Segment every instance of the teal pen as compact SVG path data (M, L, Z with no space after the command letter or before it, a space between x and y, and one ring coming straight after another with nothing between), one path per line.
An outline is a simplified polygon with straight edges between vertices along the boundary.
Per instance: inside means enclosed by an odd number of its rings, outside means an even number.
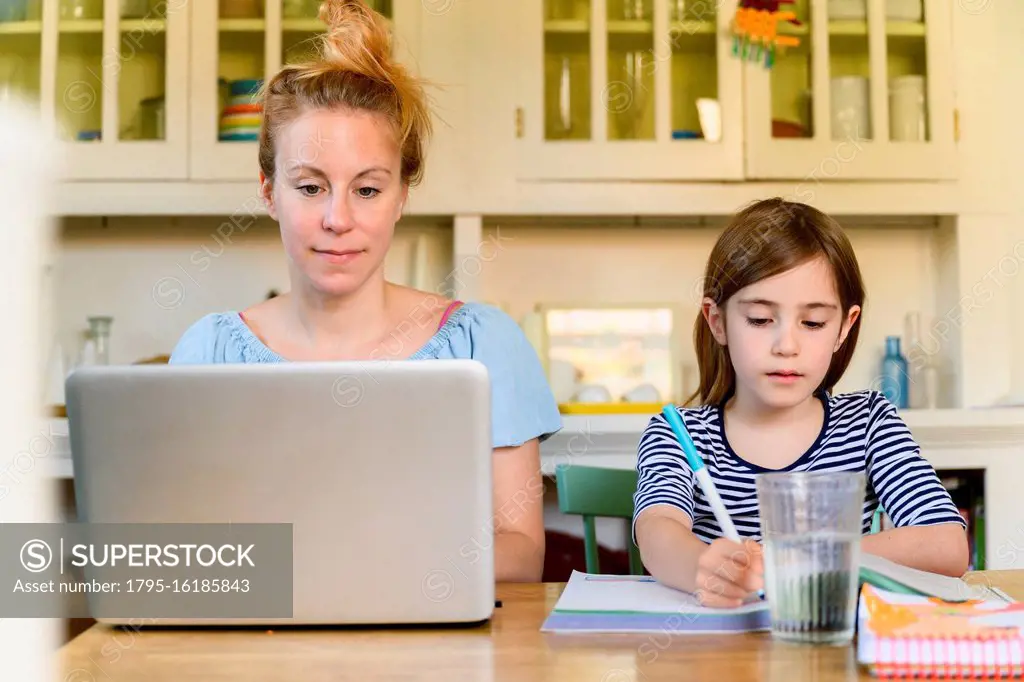
M672 429L683 450L689 464L699 482L704 493L726 538L738 543L743 543L720 497L702 458L698 454L695 446L687 431L675 405L668 404L663 407L662 414ZM764 590L758 590L758 597L764 599Z

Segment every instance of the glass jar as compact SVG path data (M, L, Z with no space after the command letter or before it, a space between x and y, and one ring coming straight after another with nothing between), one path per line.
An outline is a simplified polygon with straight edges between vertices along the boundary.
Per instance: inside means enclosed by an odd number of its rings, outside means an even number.
M165 140L165 98L160 96L143 99L140 104L140 139L147 140Z
M93 316L88 318L90 328L89 332L90 340L94 343L95 353L95 362L99 365L108 365L110 360L109 351L110 330L112 324L113 318L108 316Z

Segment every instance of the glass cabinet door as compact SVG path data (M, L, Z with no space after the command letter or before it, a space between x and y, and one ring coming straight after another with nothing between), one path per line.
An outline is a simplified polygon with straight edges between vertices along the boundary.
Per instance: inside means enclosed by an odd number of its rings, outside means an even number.
M716 0L669 0L670 33L672 49L671 94L672 136L673 140L690 140L699 139L716 140L721 136L720 123L722 116L719 95L718 12L720 3Z
M70 179L184 179L187 172L187 132L186 123L188 40L188 6L181 0L44 0L43 9L56 48L53 72L53 120L57 137L66 147Z
M0 102L17 98L39 107L41 90L42 25L41 0L32 2L16 2L0 3Z
M953 107L949 66L941 55L950 51L948 15L936 10L941 0L797 0L792 7L797 19L778 23L778 34L798 38L800 45L779 52L770 69L759 63L747 63L747 95L751 108L748 131L751 146L750 171L754 178L875 179L940 179L954 176Z
M519 175L520 179L738 179L742 174L741 63L728 58L727 26L736 0L524 0L516 6L523 49L517 131L520 152Z
M193 86L197 93L192 105L192 176L203 179L250 180L258 176L257 149L262 112L256 97L267 75L275 73L284 65L299 63L315 57L326 26L319 18L320 1L312 0L211 0L209 5L196 5L193 18L194 61L192 74ZM406 37L404 30L413 24L417 9L415 0L368 0L368 5L389 20L394 30Z
M219 0L216 4L217 48L217 61L216 80L217 104L214 118L204 121L204 127L213 127L219 142L253 142L257 141L261 120L261 109L253 100L262 83L267 61L267 8L263 0ZM203 77L208 81L213 74L208 73Z
M544 90L545 140L591 140L591 113L590 0L547 0L545 10L544 35Z
M608 140L651 140L655 139L654 112L654 41L652 0L617 0L607 3L607 75L606 79L607 135Z

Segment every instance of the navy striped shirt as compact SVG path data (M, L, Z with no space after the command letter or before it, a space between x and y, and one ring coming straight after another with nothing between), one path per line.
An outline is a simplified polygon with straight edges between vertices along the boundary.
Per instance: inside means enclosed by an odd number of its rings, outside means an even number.
M893 404L878 391L863 391L834 396L821 394L825 412L822 428L812 447L782 471L800 472L821 471L858 471L866 473L866 493L863 505L862 532L869 533L874 513L880 502L895 527L958 523L967 526L933 468L920 454L919 448ZM635 496L634 521L646 508L664 503L679 508L691 518L694 535L709 543L723 534L671 428L660 413L651 419L638 444L638 486ZM724 433L721 407L710 405L679 409L682 419L740 535L761 540L755 481L757 474L773 471L744 461L732 450Z

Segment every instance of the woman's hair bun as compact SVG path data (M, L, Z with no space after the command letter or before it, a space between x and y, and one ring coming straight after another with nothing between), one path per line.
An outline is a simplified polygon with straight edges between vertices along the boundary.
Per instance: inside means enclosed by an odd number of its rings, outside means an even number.
M424 151L432 131L430 106L423 89L425 83L392 56L392 27L386 18L366 5L363 0L325 0L320 4L319 17L328 27L320 39L320 58L310 63L286 65L265 84L263 91L263 123L261 131L259 159L262 172L270 179L274 176L276 165L275 141L282 127L308 109L331 109L342 107L381 113L393 124L401 152L401 172L403 180L411 184L418 183L423 173Z
M323 58L343 69L356 72L372 78L390 80L393 76L393 67L390 63L392 51L390 30L385 19L361 0L324 0L320 5L319 18L328 26L323 43Z

